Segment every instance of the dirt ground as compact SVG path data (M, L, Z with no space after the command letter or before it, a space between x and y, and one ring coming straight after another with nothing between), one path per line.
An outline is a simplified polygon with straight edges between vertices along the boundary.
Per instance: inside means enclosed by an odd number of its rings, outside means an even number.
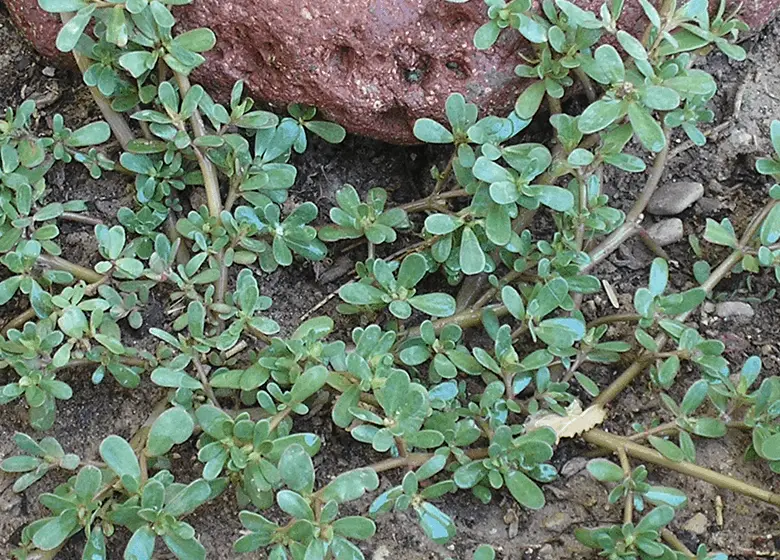
M409 514L392 514L379 519L377 537L362 546L367 558L385 560L403 555L406 560L468 558L479 543L489 543L499 551L498 559L544 560L592 557L573 538L573 528L617 522L620 508L607 505L607 489L584 472L586 446L570 440L559 447L553 462L563 472L558 481L544 486L548 504L538 513L520 509L507 494L497 493L491 503L483 506L467 492L455 493L437 504L457 522L458 534L450 544L439 547L427 539ZM682 215L686 233L701 236L706 218L730 217L739 231L766 196L766 182L753 171L755 158L767 151L770 120L780 117L780 20L746 43L748 62L736 63L714 53L704 64L722 87L714 105L718 121L732 123L704 149L687 149L671 163L662 181L691 180L705 184L705 199ZM297 161L300 179L291 192L296 201L311 200L328 205L337 189L347 182L363 191L378 185L388 189L395 204L411 200L433 185L428 170L447 155L426 147L396 147L351 136L338 148L317 142ZM780 510L672 473L651 469L650 481L684 489L691 500L671 529L692 549L701 541L738 559L780 555ZM94 387L86 371L69 371L74 398L58 407L57 421L51 432L69 452L95 459L100 440L112 432L128 438L146 417L160 392L149 382L132 391L122 389L110 379ZM97 117L87 91L75 74L51 67L21 40L0 4L0 106L12 106L31 96L39 101L43 127L55 112L62 112L73 127ZM704 311L693 316L706 336L723 339L735 368L749 355L761 355L766 375L780 375L779 340L780 308L773 278L765 274L748 284L743 277L722 282L712 301L745 301L754 305L755 317L746 321L722 319ZM286 329L344 279L323 283L323 272L345 264L343 259L322 266L283 271L264 280L261 290L275 300L272 314ZM86 199L91 214L112 222L119 207L132 204L132 186L114 174L97 183L76 165L51 171L50 178L56 200ZM316 460L319 481L378 459L375 454L332 426L326 410L296 423L296 429L315 431L325 443ZM740 457L748 442L745 434L730 433L723 441L697 441L698 463L778 492L780 479L763 464L745 464ZM42 513L35 496L54 487L62 478L48 477L20 496L11 491L12 478L0 476L0 558L8 559L24 525ZM240 530L233 493L229 493L189 517L212 559L236 559L230 548ZM645 283L651 258L639 244L631 241L626 250L613 256L601 269L618 294L624 310L630 310L631 293ZM640 379L613 406L605 426L610 432L627 433L632 422L650 423L660 400ZM90 266L97 249L88 227L65 223L61 237L65 254L73 261ZM26 429L26 411L19 405L0 409L0 458L13 452L12 433ZM672 281L677 290L692 287L693 254L686 239L667 248L674 262ZM607 175L607 192L625 209L631 205L640 182L635 176ZM197 477L194 446L178 446L172 469L184 480ZM144 325L164 325L164 301L150 302ZM616 312L603 294L584 310L593 315ZM616 368L598 368L589 372L604 387L618 372ZM76 539L57 556L65 560L80 558L81 543ZM381 490L400 481L398 472L381 476ZM10 303L0 311L0 324L18 312ZM716 524L716 501L722 499L724 526ZM705 256L713 263L721 254L704 244ZM687 524L696 514L704 514L706 523ZM120 558L123 547L116 543L109 557ZM139 334L129 340L138 345L150 344ZM353 506L365 510L371 498ZM0 383L6 383L6 372L0 371Z

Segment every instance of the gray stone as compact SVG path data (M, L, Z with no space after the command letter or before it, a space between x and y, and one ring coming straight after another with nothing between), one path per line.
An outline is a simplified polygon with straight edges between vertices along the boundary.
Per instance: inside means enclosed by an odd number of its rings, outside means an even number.
M709 525L709 521L703 513L699 512L689 519L683 526L683 530L687 531L696 535L702 535L706 533Z
M565 512L560 511L552 514L543 520L543 526L548 530L555 532L562 532L569 528L573 523L574 521L570 515Z
M561 470L561 475L565 477L570 477L582 471L586 468L588 460L584 457L575 457L564 464Z
M689 207L702 197L704 193L704 188L702 184L698 182L677 182L663 185L657 190L651 198L647 207L648 212L655 215L668 216L677 215Z
M555 560L556 558L555 551L552 545L548 543L544 545L539 549L538 554L538 560Z
M730 302L722 302L717 304L715 310L716 315L722 318L742 317L746 318L753 317L755 313L754 309L748 303L736 301L732 301Z
M684 230L682 221L678 218L670 218L658 222L648 227L646 231L650 238L657 243L661 247L675 243L681 240L684 235Z

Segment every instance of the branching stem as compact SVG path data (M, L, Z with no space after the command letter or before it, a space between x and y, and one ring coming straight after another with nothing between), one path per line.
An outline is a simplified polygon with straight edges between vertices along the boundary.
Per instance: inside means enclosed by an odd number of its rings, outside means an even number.
M96 272L85 267L78 265L60 257L42 254L38 258L37 263L46 267L64 271L71 273L74 277L89 283L94 283L101 282L104 277Z
M130 142L134 139L134 135L127 122L124 117L112 109L110 103L96 87L88 86L90 92L103 117L109 125L115 137L123 149L126 150ZM91 64L89 59L78 53L74 50L72 53L79 69L82 75L87 71ZM72 12L62 12L61 20L64 25L76 15Z
M656 154L655 158L643 191L626 217L624 224L611 234L590 253L591 259L589 263L580 269L582 274L587 274L610 255L629 238L636 234L639 230L643 214L652 196L656 191L668 161L670 138L669 132L665 130L666 142L664 148Z
M780 495L752 485L740 480L724 475L689 462L674 462L667 459L658 452L633 442L626 438L607 433L599 429L592 429L581 436L585 441L602 448L617 452L621 447L626 454L642 461L652 463L701 480L722 488L727 489L780 507Z

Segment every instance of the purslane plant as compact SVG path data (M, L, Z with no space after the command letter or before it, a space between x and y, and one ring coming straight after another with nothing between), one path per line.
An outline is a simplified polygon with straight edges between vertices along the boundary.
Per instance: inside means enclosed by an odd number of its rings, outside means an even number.
M129 441L111 434L101 442L99 461L68 454L54 438L14 437L22 453L3 459L0 469L20 475L13 489L23 491L56 468L76 474L39 500L52 514L23 528L16 558L55 558L71 536L85 533L84 559L106 558L117 527L130 532L124 558L148 560L164 546L178 559L198 560L207 554L185 516L229 489L236 494L244 534L233 546L237 552L259 551L275 560L363 559L358 543L372 536L388 511L412 511L424 533L439 544L451 540L457 528L446 511L446 495L465 488L484 503L504 488L524 508L545 506L544 484L556 480L557 470L549 463L561 438L575 437L617 454L621 465L599 458L587 468L599 480L613 485L608 500L624 504L622 525L576 531L579 541L609 558L724 559L701 546L693 554L665 528L688 499L680 490L648 484L646 463L661 465L779 506L779 495L695 465L695 438L722 438L730 428L752 431L747 456L780 471L780 380L761 375L760 359L752 356L733 377L721 342L705 338L685 320L728 274L780 271L780 185L771 186L768 204L747 224L708 221L703 239L731 251L720 264L696 263L697 288L674 292L665 260L653 261L647 286L634 294L635 313L590 318L582 310L582 301L602 289L597 266L642 227L642 215L669 158L670 137L679 130L700 146L713 116L706 106L717 90L713 76L691 65L714 46L737 60L746 55L733 41L745 26L721 5L713 18L702 0L665 1L659 10L643 0L647 31L637 38L621 28L622 0L607 1L597 15L566 0L544 0L538 13L527 0L487 1L489 19L473 39L477 48L489 48L501 33L518 33L533 44L535 54L517 65L517 75L532 79L509 115L479 115L479 109L456 92L446 101L447 126L431 119L418 119L413 132L423 142L453 145L452 157L428 197L395 207L384 189L341 188L327 225L314 202L292 205L288 195L296 180L295 154L305 152L310 132L329 142L343 141L344 129L316 118L316 108L293 103L284 117L256 109L238 81L225 105L187 78L218 40L208 28L178 33L170 8L186 1L39 0L43 9L63 15L57 48L73 52L105 120L71 131L56 117L51 136L36 136L29 128L35 105L27 101L0 122L0 261L9 272L0 285L1 303L15 299L30 308L6 324L0 344L0 366L13 380L0 388L0 404L24 400L34 430L49 430L56 420L56 401L71 398L67 370L86 368L98 384L109 374L126 390L150 381L167 392ZM290 336L266 314L273 302L262 294L264 276L280 268L325 259L328 244L342 240L366 247L366 260L356 264L356 278L338 288L339 312L373 323L344 334L328 316L316 316L293 326ZM117 224L94 223L82 202L46 203L46 174L55 161L83 163L94 177L117 166L134 177L136 204L118 211ZM316 479L312 459L322 448L318 435L296 430L296 418L327 404L334 424L387 458L349 470L326 482ZM619 437L599 430L608 403L645 370L669 421ZM67 261L56 241L61 219L94 224L99 256L90 269ZM611 206L603 186L613 172L648 173L647 181L628 214ZM169 470L168 453L195 438L202 477L184 485ZM361 515L344 515L341 507L379 489L379 472L405 470ZM780 182L780 121L769 130L776 155L758 160L757 171ZM588 376L593 364L617 364L634 355L633 363L606 388ZM143 309L153 292L167 295L166 324L144 324ZM151 353L122 342L124 328L146 329L157 345ZM699 374L685 384L681 403L668 395L686 361ZM529 143L522 133L534 117L549 122L547 138ZM587 103L579 114L566 114L562 102L580 85ZM632 337L610 339L609 322L637 323ZM123 151L117 156L99 149L112 130ZM492 547L464 552L476 560L493 560ZM538 231L530 226L541 211L551 226ZM270 519L261 512L275 505L287 516ZM653 156L649 170L642 149Z

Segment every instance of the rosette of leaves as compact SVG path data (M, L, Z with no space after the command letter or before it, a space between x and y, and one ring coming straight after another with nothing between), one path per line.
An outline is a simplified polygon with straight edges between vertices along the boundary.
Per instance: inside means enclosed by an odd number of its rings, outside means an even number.
M714 382L720 382L724 376L728 375L728 363L722 355L725 350L725 346L722 341L704 339L695 329L688 327L677 321L662 319L659 323L662 329L668 333L678 344L678 349L674 354L665 359L659 367L651 371L651 376L655 383L664 388L669 387L675 379L679 369L681 360L686 359L697 365L705 378ZM651 352L658 352L659 348L654 339L643 330L639 329L634 333L636 338L644 348Z
M4 304L11 300L16 294L20 292L28 297L30 305L38 317L45 317L51 312L50 293L43 288L50 288L54 285L64 285L71 284L75 278L70 272L58 270L45 270L40 273L37 269L45 241L17 239L16 237L16 247L0 257L0 261L12 274L0 283L0 302Z
M157 230L165 221L167 217L167 212L148 206L143 206L139 209L135 210L125 207L120 208L117 213L117 219L127 232L135 233L135 237L130 242L137 257L143 259L148 259L154 251L154 240L157 234Z
M307 141L306 130L313 133L327 142L334 144L341 143L346 136L346 130L337 123L319 120L313 120L317 114L317 108L313 106L295 103L288 105L288 112L292 118L283 120L292 121L297 125L297 133L293 145L294 150L298 153L302 153L306 150L308 143Z
M296 445L310 455L315 455L322 443L316 435L308 433L289 434L289 425L286 431L272 429L268 418L254 423L246 412L232 418L220 409L210 405L203 405L195 411L196 419L203 432L198 441L198 460L204 464L203 478L210 481L216 480L226 468L229 478L236 482L236 492L240 505L251 503L261 509L269 508L273 502L274 490L280 486L281 478L278 462L286 448Z
M225 329L213 339L217 350L228 350L236 344L245 330L262 333L264 335L276 334L280 328L275 321L261 314L272 306L272 301L269 297L260 295L259 285L255 276L250 269L242 269L237 276L235 290L228 298L225 304L219 307L219 319L230 322Z
M663 296L668 286L669 274L668 264L664 259L655 258L651 266L648 288L639 288L634 295L634 306L636 310L642 317L639 322L640 327L647 328L655 322L657 316L664 315L674 316L691 311L704 301L707 292L700 288L693 288L684 292ZM637 332L637 341L645 340L645 331L640 328Z
M498 145L510 139L524 129L531 121L521 119L513 112L506 119L491 115L478 120L478 109L475 104L467 103L463 95L459 93L450 94L445 104L445 113L451 128L451 131L438 122L428 118L417 119L413 129L414 135L423 142L438 144L455 144L456 156L453 160L453 169L458 180L463 187L472 192L474 187L474 180L469 170L473 165L477 155L484 150L494 153ZM438 180L441 176L438 172L434 174ZM477 144L476 150L471 144Z
M132 280L141 277L144 271L144 263L135 258L131 247L127 246L125 229L118 225L110 228L101 224L95 227L95 235L98 242L98 251L105 260L95 265L95 271L104 275L110 273L120 280Z
M511 220L517 216L519 206L533 210L543 205L558 211L563 212L573 208L574 198L571 192L558 186L533 183L552 163L552 156L547 148L539 144L517 144L503 148L501 156L510 168L504 167L484 155L477 159L472 170L475 177L488 185L489 199L487 206L485 224L485 232L489 240L499 246L507 245L512 238Z
M103 440L100 447L101 456L116 479L107 480L112 486L117 478L130 497L124 501L117 503L110 510L109 519L112 523L126 527L133 533L125 550L125 556L148 560L152 558L157 538L161 538L169 550L180 558L205 558L205 550L196 537L192 526L178 518L184 517L206 502L217 497L225 488L224 481L208 482L200 478L187 485L174 482L174 476L164 469L147 480L142 479L140 465L132 447L122 438L112 435Z
M562 99L566 87L571 87L573 80L569 75L571 70L581 66L581 53L591 48L601 36L601 24L591 12L582 10L570 2L561 1L557 2L560 14L551 1L543 2L544 17L529 12L523 21L534 18L533 25L513 26L530 41L535 43L536 55L528 64L520 64L515 69L515 73L519 76L536 80L523 91L515 102L515 111L521 118L530 119L536 114L546 94L555 99ZM601 13L604 18L617 19L622 9L621 3L613 2ZM526 13L530 8L530 2L520 3L513 2L512 5L527 6Z
M669 506L659 506L647 513L636 525L629 523L594 529L579 528L575 530L575 536L578 541L589 548L599 551L602 556L625 557L634 557L643 560L648 560L656 558L668 558L672 559L689 558L681 553L676 552L660 541L661 530L673 520L675 515L675 510Z
M484 0L488 7L487 14L491 21L482 25L476 32L474 38L474 44L477 48L482 50L490 48L497 40L502 30L511 27L517 30L528 40L533 43L540 43L546 40L549 23L539 16L531 11L532 4L530 0L515 0L508 3L503 0Z
M335 371L328 376L328 383L342 393L338 398L333 408L332 417L334 423L340 427L345 428L351 424L354 418L351 410L358 405L362 391L370 391L381 388L393 373L404 371L394 367L395 359L393 349L397 336L394 331L384 331L377 325L371 325L366 328L354 328L351 335L356 348L352 351L335 353L329 364Z
M275 560L281 560L289 557L316 560L331 558L354 560L363 560L363 553L350 541L369 539L375 532L376 528L373 520L359 516L339 516L339 505L361 498L368 491L375 490L379 484L378 476L371 468L364 468L342 473L324 487L314 492L315 480L314 468L309 453L302 446L293 444L286 448L279 459L279 469L280 481L286 488L276 493L276 505L292 519L283 527L255 512L242 511L239 516L246 533L233 545L236 552L249 552L262 548L270 547L267 558Z
M549 365L553 360L553 356L545 350L539 350L531 353L521 360L512 343L511 330L510 325L502 325L492 335L494 339L493 355L480 347L473 348L472 352L475 359L484 369L494 375L488 375L487 380L499 379L504 384L511 389L511 396L523 392L532 382L536 371ZM513 412L519 412L514 401L508 400L507 405L514 408Z
M545 462L551 458L556 440L555 432L548 428L537 429L515 438L509 426L499 426L493 434L488 451L488 458L472 461L458 467L454 474L455 484L460 488L472 488L476 496L484 501L490 500L491 490L506 486L515 500L524 507L531 509L539 509L545 505L544 494L535 481L542 482L551 482L557 475L556 469Z
M397 238L396 229L401 229L409 227L408 217L403 209L398 207L385 210L387 192L380 188L373 188L368 192L366 202L361 202L357 192L351 185L346 185L336 193L336 201L338 205L330 210L330 217L335 225L327 225L319 230L320 239L327 242L364 237L371 243L375 245L394 242Z
M752 434L752 443L746 455L750 458L757 456L768 461L773 472L780 473L780 406L780 378L773 377L764 380L751 397L753 404L746 414L745 418L748 425L753 427Z
M13 437L15 444L27 455L14 455L6 457L0 464L0 470L6 473L13 474L21 473L15 482L12 488L14 492L22 492L39 480L49 472L59 468L69 471L73 471L79 466L80 460L77 455L70 453L66 454L57 440L52 437L45 437L38 442L26 434L18 432Z
M445 480L426 485L421 488L421 483L430 479L443 470L447 462L447 453L437 453L430 459L415 471L410 471L405 474L401 485L390 488L378 496L372 503L369 509L369 514L373 517L392 511L405 511L410 508L414 510L421 527L426 535L437 544L445 544L456 534L456 528L454 522L447 514L430 502L456 490L456 486L452 480Z
M396 317L403 320L410 317L413 309L434 317L447 317L455 312L456 304L455 299L447 293L431 293L416 295L416 287L428 272L428 263L423 255L413 254L406 257L401 263L395 275L393 265L381 259L368 260L366 264L366 275L361 281L347 284L339 289L339 296L347 305L338 306L341 313L358 313L364 310L379 311L386 308Z
M494 246L486 235L484 220L469 220L464 217L454 216L446 214L431 214L426 218L425 228L428 233L439 237L431 247L431 256L435 262L442 264L444 271L450 278L452 284L457 284L460 279L460 274L473 275L483 272L493 272L496 267L496 263L490 254Z
M38 362L39 355L54 355L66 336L61 331L56 329L52 321L47 319L36 323L30 322L26 323L22 330L12 329L7 333L7 339L0 339L0 348L3 358L13 369L18 379L0 387L0 404L7 404L23 396L29 408L29 420L32 427L37 430L47 430L53 425L56 411L55 399L66 400L72 397L72 389L68 384L56 378L55 369L52 365L41 367Z
M159 154L144 154L125 152L120 156L120 162L123 167L135 174L136 199L142 204L151 206L155 210L166 212L166 206L172 204L176 191L182 191L187 185L198 184L202 181L198 176L191 174L184 166L184 161L179 151L171 154L170 161L166 162Z
M751 356L744 363L736 379L726 376L716 381L710 381L708 396L723 418L726 414L733 418L735 412L743 411L743 421L752 431L752 441L746 452L746 457L750 459L761 458L768 461L771 469L775 472L780 472L780 410L777 404L780 393L780 379L776 376L763 379L758 387L751 391L760 376L762 365L759 357Z
M239 194L254 207L261 208L270 202L281 204L287 199L287 191L294 183L298 170L289 163L292 147L298 133L296 124L289 120L284 120L277 125L257 130L252 151L247 140L240 135L224 135L225 143L221 148L208 150L209 156L231 180Z
M293 252L308 260L319 261L326 257L327 251L326 247L317 237L317 230L308 224L317 218L318 207L309 201L298 206L282 220L280 208L275 204L268 204L261 208L253 208L242 206L236 209L235 216L239 223L245 221L257 227L257 243L253 250L257 252L261 268L266 272L273 272L280 266L290 266L293 261ZM265 237L271 237L270 243L266 241Z
M81 468L77 475L64 484L57 487L53 493L44 493L39 496L39 500L53 515L38 519L24 528L23 542L28 539L30 543L39 550L46 551L56 550L74 533L84 530L88 537L86 548L96 545L104 549L105 544L99 523L94 529L91 525L103 503L99 492L104 489L103 475L99 469L90 465Z
M711 17L707 5L700 1L689 1L678 8L672 15L670 23L675 27L679 26L661 46L659 52L665 55L699 50L710 44L715 46L730 58L738 61L745 60L746 52L737 42L739 33L748 31L749 27L737 17L738 11L727 12L727 0L720 0L715 15ZM658 19L650 6L643 6L653 25L657 28Z
M75 131L65 126L63 117L59 114L55 114L52 119L52 133L50 137L37 135L30 130L31 118L35 113L36 107L34 100L26 100L14 111L8 107L4 119L0 121L0 159L2 163L0 167L0 179L4 185L16 190L20 184L39 186L39 196L43 189L43 184L37 185L56 160L68 163L75 160L86 166L93 178L100 178L103 170L113 169L113 162L104 155L91 147L105 142L110 136L111 131L107 123L98 121L82 126ZM80 148L89 148L86 152Z
M429 361L428 376L431 381L438 382L444 379L454 379L460 371L472 375L480 375L484 370L461 342L462 334L462 328L455 324L445 325L437 338L433 323L427 320L420 324L420 337L410 339L404 342L399 353L399 358L407 366L419 366Z
M408 374L402 370L394 370L386 379L383 387L375 391L377 401L381 409L378 414L366 408L355 406L349 409L352 416L364 423L350 429L351 436L361 442L370 443L376 451L383 452L390 450L398 453L398 446L424 448L436 448L444 442L442 434L434 430L425 430L421 429L426 418L430 411L430 405L428 393L424 386L411 381Z
M343 341L326 342L324 339L331 333L334 327L334 323L332 319L323 316L310 319L301 324L289 338L285 339L276 337L272 339L271 344L261 351L257 363L258 367L265 370L276 382L282 385L292 385L302 373L311 366L320 365L329 366L332 360L342 358L345 346ZM243 382L241 388L246 390L252 387L246 387Z
M592 476L602 482L608 482L617 484L610 492L608 498L609 503L615 504L631 495L634 509L640 512L644 511L646 501L655 506L666 505L675 508L683 507L687 502L687 497L684 492L671 487L653 486L647 482L648 472L645 466L641 465L632 470L627 477L621 467L606 459L594 459L588 462L587 469Z

